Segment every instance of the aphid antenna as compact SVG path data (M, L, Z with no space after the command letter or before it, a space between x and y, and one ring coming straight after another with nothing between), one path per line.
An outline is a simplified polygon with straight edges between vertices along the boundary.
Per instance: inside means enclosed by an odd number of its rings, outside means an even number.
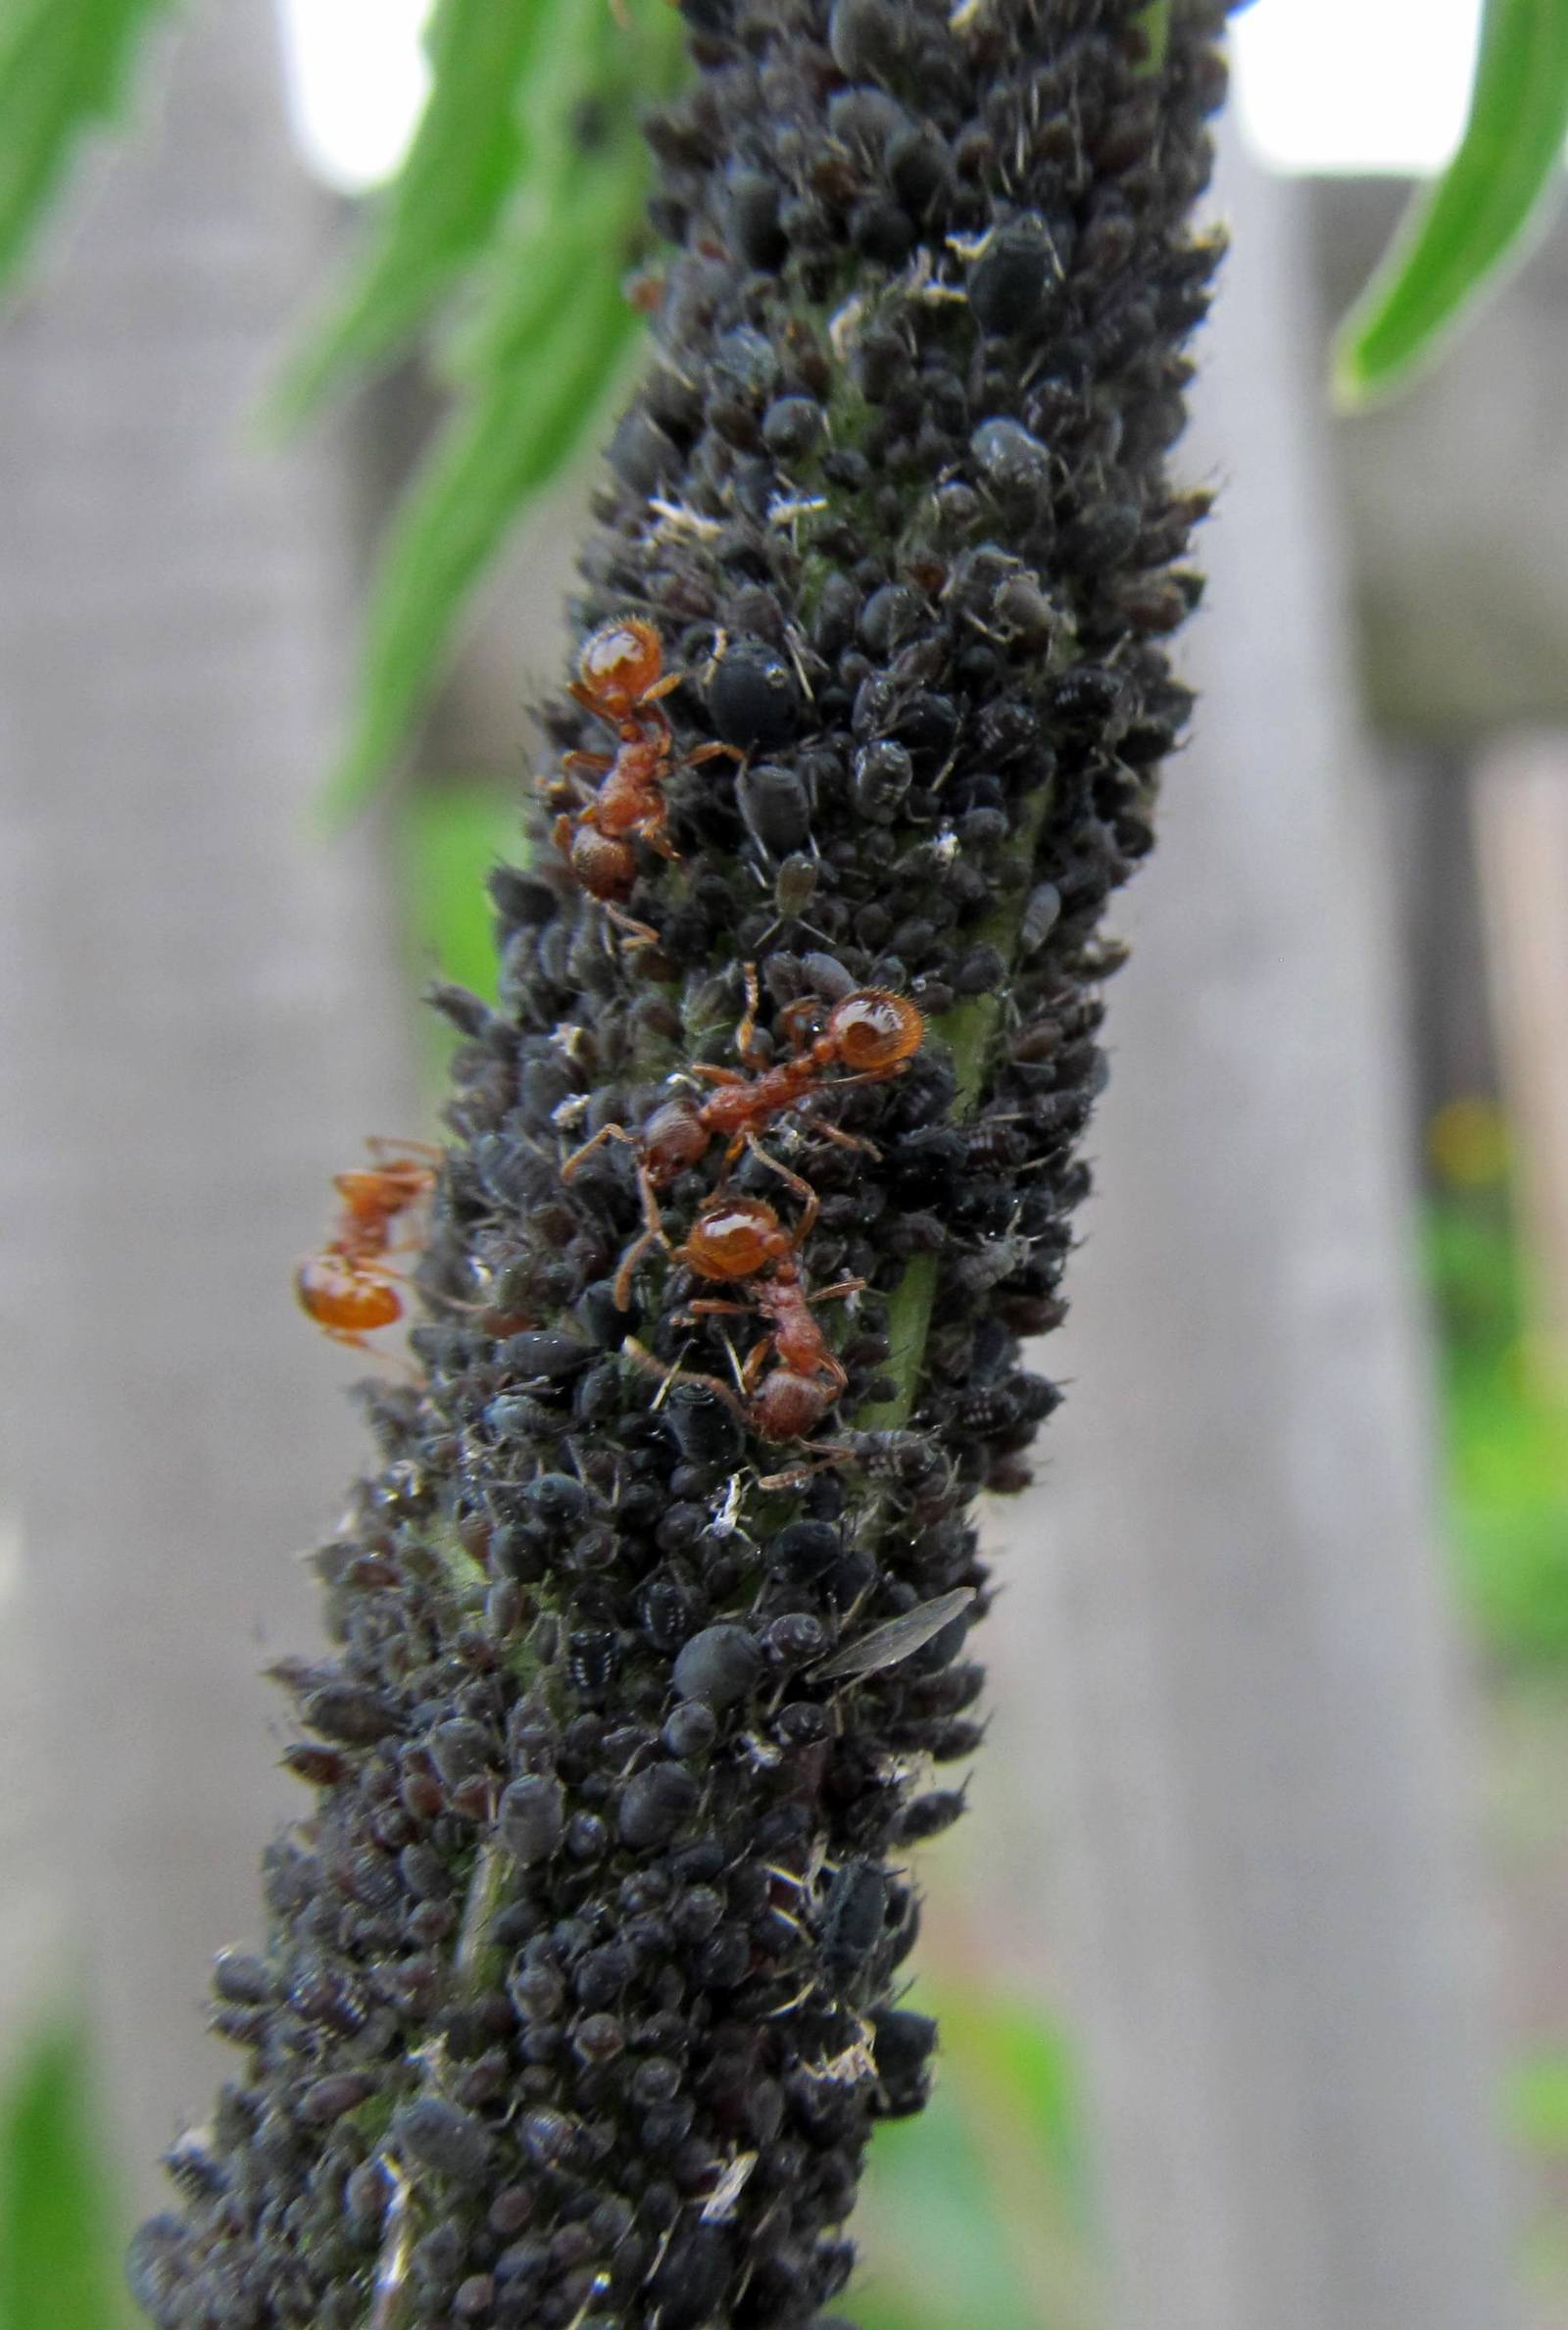
M804 641L797 625L787 624L784 633L784 644L807 701L814 701L814 694L802 653Z
M656 533L666 531L689 534L699 539L710 539L722 531L721 522L682 505L657 496L649 498L649 508L660 522L654 529Z
M394 2330L402 2293L408 2278L413 2240L411 2217L412 2185L389 2154L383 2151L375 2158L391 2191L383 2219L383 2242L377 2259L372 2289L372 2307L368 2330Z
M817 1986L813 1981L809 1981L789 1999L766 2012L760 2019L777 2019L796 2010L809 2000Z
M566 2330L580 2330L580 2326L588 2317L590 2311L609 2291L612 2285L610 2273L600 2270L594 2277L582 2305L566 2326Z
M639 2287L645 2288L655 2279L673 2239L675 2228L673 2224L665 2228L660 2239L652 2259L642 2278Z

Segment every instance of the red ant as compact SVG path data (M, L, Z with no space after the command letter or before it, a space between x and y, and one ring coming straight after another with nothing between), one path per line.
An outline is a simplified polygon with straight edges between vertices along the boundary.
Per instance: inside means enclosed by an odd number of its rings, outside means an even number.
M668 807L663 788L670 773L720 757L745 758L734 746L712 741L675 758L673 732L658 701L680 683L682 673L662 673L662 646L656 628L642 620L628 617L614 620L594 632L579 655L578 679L567 690L576 702L616 733L614 755L575 751L564 756L562 774L568 780L589 776L598 781L580 807L558 818L552 834L581 887L601 902L619 902L629 894L638 873L632 836L669 860L677 856L667 832ZM636 924L637 934L649 940L657 935ZM558 785L546 788L560 798Z
M737 1369L740 1398L717 1378L679 1367L666 1369L631 1337L623 1348L634 1363L668 1382L676 1378L698 1382L723 1399L740 1419L767 1441L802 1440L814 1429L848 1385L848 1377L813 1314L812 1305L847 1298L862 1290L867 1281L855 1277L808 1296L798 1256L819 1210L814 1193L793 1173L783 1176L806 1193L807 1203L793 1231L784 1229L774 1209L762 1200L715 1196L707 1201L685 1242L672 1256L705 1278L745 1288L745 1301L699 1299L687 1306L687 1316L762 1314L769 1327ZM764 1374L770 1358L779 1363Z
M821 999L808 998L789 1005L779 1016L784 1034L795 1047L790 1057L770 1066L755 1043L759 993L755 966L746 966L747 1011L736 1033L737 1050L753 1074L699 1062L689 1072L718 1088L702 1100L681 1096L665 1101L649 1114L635 1134L618 1124L607 1124L564 1162L561 1178L568 1183L595 1150L613 1140L635 1151L647 1228L623 1260L616 1279L617 1299L625 1308L632 1271L649 1246L663 1236L656 1194L700 1161L715 1138L724 1140L726 1166L748 1146L773 1165L757 1138L761 1125L797 1105L812 1091L886 1080L902 1073L924 1040L925 1020L914 1003L884 989L856 990L833 1005L815 1034L807 1034L811 1018L821 1018ZM864 1149L869 1145L823 1121L816 1129L840 1145ZM828 1083L827 1071L836 1066L850 1071Z
M354 1349L370 1350L365 1335L401 1317L404 1304L393 1281L397 1275L385 1259L396 1250L391 1239L394 1224L421 1201L433 1184L439 1153L420 1144L390 1142L373 1138L367 1144L378 1162L372 1167L352 1169L334 1176L334 1186L343 1202L335 1235L297 1267L294 1287L302 1308L331 1339Z

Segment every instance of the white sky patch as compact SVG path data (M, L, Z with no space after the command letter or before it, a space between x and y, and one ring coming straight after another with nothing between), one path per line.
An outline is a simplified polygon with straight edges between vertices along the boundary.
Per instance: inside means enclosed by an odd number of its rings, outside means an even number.
M1238 107L1249 142L1269 166L1292 173L1428 174L1442 167L1453 150L1464 122L1483 0L1256 0L1233 25ZM289 102L297 136L311 168L335 187L358 192L392 175L407 149L429 84L420 39L432 0L279 0Z
M1425 174L1444 166L1458 140L1466 115L1481 15L1481 0L1259 0L1232 25L1238 106L1245 133L1257 156L1276 170L1296 173Z
M309 165L326 182L346 192L359 192L391 176L402 161L428 90L429 77L420 40L432 0L278 0L287 95L294 132Z

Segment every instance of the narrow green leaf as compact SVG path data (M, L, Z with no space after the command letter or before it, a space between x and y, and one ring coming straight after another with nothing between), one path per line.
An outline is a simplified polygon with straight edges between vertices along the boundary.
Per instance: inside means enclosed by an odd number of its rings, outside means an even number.
M1486 0L1468 124L1455 158L1433 191L1416 201L1373 279L1342 325L1333 352L1335 400L1346 410L1362 407L1405 381L1526 247L1527 228L1540 222L1568 138L1568 0Z
M92 2086L86 2043L79 2029L62 2026L45 2031L31 2044L0 2102L0 2330L129 2330L130 2312L120 2262L122 2228L91 2118Z
M486 889L486 878L498 862L520 863L527 856L521 822L522 801L517 783L489 775L422 783L411 793L400 820L401 893L406 903L415 966L421 984L434 977L456 982L493 1002L497 991L498 964L494 929L495 912Z
M81 133L94 120L109 116L120 103L138 39L170 0L13 0L0 23L0 278L11 276Z
M608 280L574 240L557 253L577 285L569 302L557 281L532 286L542 313L556 316L523 384L498 380L455 416L401 505L380 560L367 621L357 723L322 803L334 822L363 803L391 760L448 647L462 606L524 499L559 469L600 413L606 388L638 324L612 276Z
M404 165L382 200L380 216L349 285L292 361L273 400L272 416L284 425L295 423L352 372L385 359L407 342L483 246L520 179L528 156L519 91L536 67L560 7L547 0L441 0L427 37L432 75L430 94Z

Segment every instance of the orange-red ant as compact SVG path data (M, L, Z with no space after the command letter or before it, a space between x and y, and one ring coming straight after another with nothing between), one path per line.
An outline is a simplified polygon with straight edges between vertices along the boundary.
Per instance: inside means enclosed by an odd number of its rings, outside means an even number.
M393 1226L421 1201L433 1184L438 1153L419 1144L370 1140L368 1145L378 1162L372 1167L352 1169L333 1177L342 1205L334 1236L296 1267L295 1290L302 1308L331 1339L354 1349L370 1350L365 1335L401 1317L404 1307L388 1258L394 1251Z
M616 1288L625 1286L642 1254L662 1234L656 1194L702 1159L714 1139L724 1140L727 1165L748 1146L760 1152L760 1129L815 1091L888 1080L902 1072L924 1040L924 1018L915 1004L885 989L858 989L831 1006L823 1021L821 1000L810 998L789 1005L779 1017L783 1033L795 1049L786 1060L767 1066L756 1045L757 973L750 964L746 969L747 1010L737 1032L737 1049L752 1074L704 1063L694 1064L689 1073L717 1087L704 1099L679 1096L659 1104L634 1134L619 1124L607 1124L564 1162L561 1177L568 1183L591 1155L610 1140L621 1143L635 1151L648 1227L622 1263ZM868 1145L822 1122L817 1129L841 1145L863 1148ZM821 1022L814 1034L808 1032L812 1018ZM830 1078L834 1067L849 1071Z
M569 693L582 708L616 732L614 754L572 751L562 762L565 780L595 779L579 807L559 816L552 834L582 889L602 902L619 902L629 894L638 873L633 837L672 861L677 855L667 833L668 807L663 788L670 773L719 757L744 758L733 746L713 741L676 757L672 730L659 701L679 684L682 674L662 672L662 646L657 630L643 620L627 617L603 625L585 643ZM648 940L655 935L638 925L637 934ZM557 784L546 788L561 798Z
M705 1204L685 1242L672 1256L704 1278L737 1286L745 1300L697 1299L686 1307L691 1317L760 1314L769 1326L737 1370L743 1408L716 1378L696 1378L718 1391L760 1437L772 1441L800 1440L813 1430L847 1386L848 1377L813 1314L812 1305L847 1298L862 1290L866 1281L855 1277L808 1295L798 1257L818 1213L815 1194L807 1189L808 1202L794 1230L785 1230L774 1208L760 1199L712 1197ZM795 1175L786 1175L797 1187L806 1187ZM770 1359L779 1363L764 1376Z

